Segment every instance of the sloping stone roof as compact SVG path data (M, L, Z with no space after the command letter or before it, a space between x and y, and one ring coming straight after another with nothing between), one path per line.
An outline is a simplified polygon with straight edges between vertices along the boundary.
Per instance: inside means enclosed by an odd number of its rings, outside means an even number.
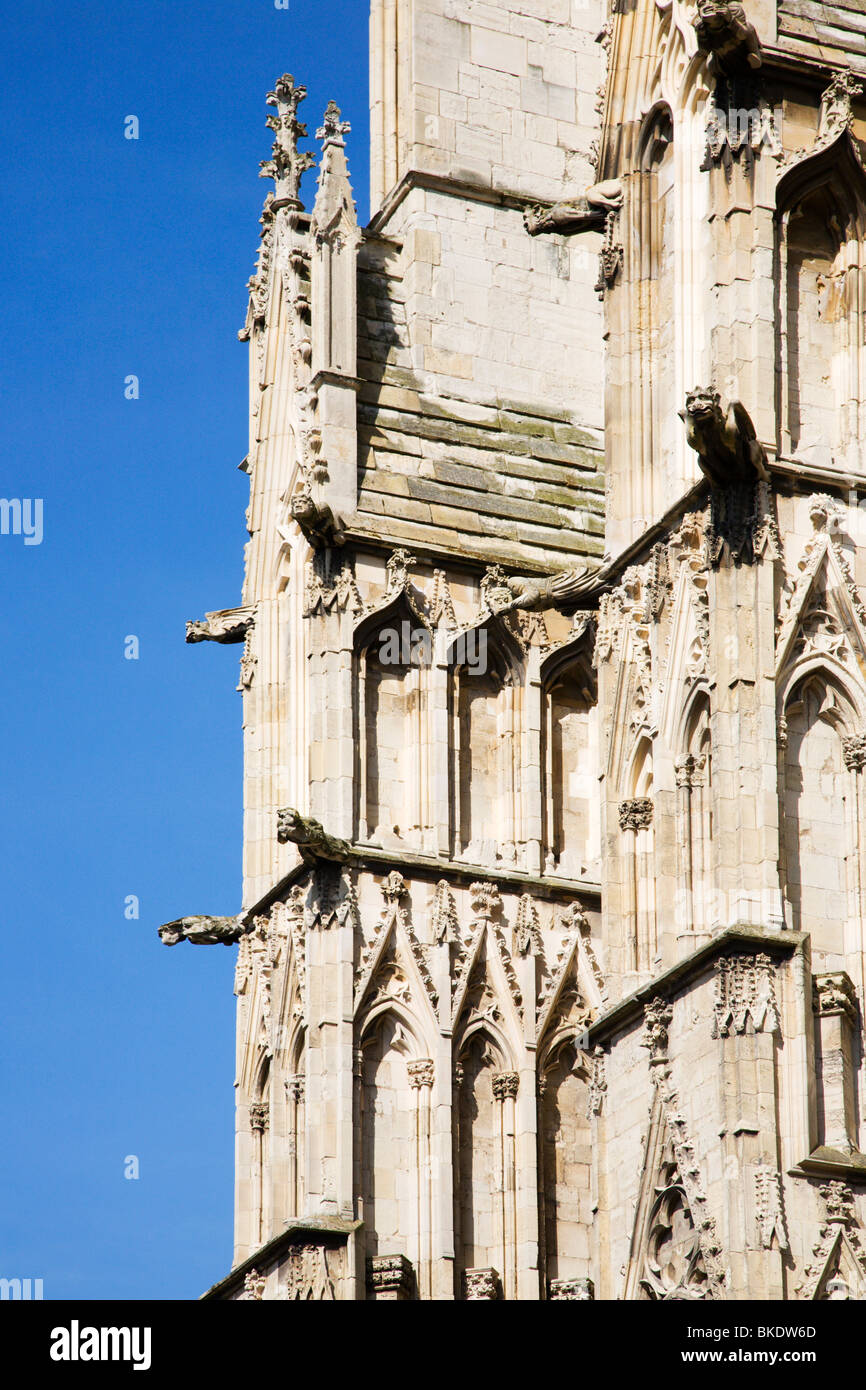
M839 65L844 64L858 71L866 72L866 3L862 0L779 0L778 15L779 45L802 56Z
M400 280L385 268L368 264L359 275L358 374L362 382L358 401L359 503L354 525L399 544L430 546L542 569L565 567L581 557L603 554L604 511L603 442L599 434L581 428L570 411L514 400L485 388L483 403L468 390L428 396L423 376L412 368Z

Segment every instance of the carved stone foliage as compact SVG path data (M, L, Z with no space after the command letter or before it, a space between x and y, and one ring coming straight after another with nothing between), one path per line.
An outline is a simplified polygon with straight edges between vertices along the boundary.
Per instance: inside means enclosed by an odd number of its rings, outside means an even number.
M866 1296L866 1255L852 1191L844 1182L835 1180L820 1186L818 1190L823 1212L818 1238L812 1249L812 1258L805 1270L803 1280L796 1290L799 1299L821 1301L854 1300L863 1301Z
M542 950L538 913L531 895L525 894L519 899L516 924L514 930L514 954L521 956L538 954Z
M459 941L459 929L455 899L446 880L440 880L436 888L432 916L432 936L435 944L453 944Z
M259 1301L263 1300L266 1283L266 1276L262 1275L255 1269L251 1269L244 1277L243 1291L238 1296L238 1301Z
M633 1253L626 1272L626 1299L667 1300L722 1299L729 1275L724 1267L714 1219L710 1213L695 1152L665 1058L660 1057L652 1072L654 1096L650 1117L632 1247ZM664 1002L656 999L647 1009L658 1015L661 1011L665 1030L670 1020L657 1006Z
M757 1242L760 1248L768 1250L772 1249L775 1241L779 1250L786 1251L789 1247L785 1219L782 1183L779 1170L770 1164L758 1164L754 1171L754 1193L757 1234Z
M593 1301L595 1296L593 1281L588 1278L583 1279L557 1279L549 1281L549 1288L548 1297L550 1301Z
M516 1098L519 1088L519 1075L515 1072L503 1072L493 1075L492 1082L493 1096L500 1101Z
M858 1017L858 1005L855 986L846 972L833 972L815 975L813 979L813 994L812 1005L814 1013L820 1015L843 1015L854 1025Z
M640 1284L642 1296L650 1300L697 1300L707 1297L707 1272L703 1252L675 1151L673 1136L668 1135L654 1187L654 1196L649 1219L649 1231L643 1272Z
M468 1301L491 1300L498 1300L502 1298L501 1282L498 1272L491 1267L481 1269L468 1269L464 1271L463 1281L464 1287L464 1299Z
M715 997L712 1036L725 1038L731 1033L740 1034L763 1031L776 1032L781 1027L775 991L775 968L771 957L765 953L732 955L721 958L715 964Z
M332 549L326 548L318 551L308 566L304 598L304 617L321 616L329 613L349 611L358 614L363 608L363 603L357 587L351 562Z
M622 801L619 806L619 824L621 829L637 831L648 828L653 822L653 801L649 798L635 798Z
M659 996L644 1005L645 1025L641 1045L649 1049L652 1063L666 1060L669 1041L669 1029L673 1016L673 1006Z
M798 563L799 574L780 611L776 643L776 668L778 676L790 663L813 655L824 656L843 663L850 661L852 646L866 651L866 611L842 543L841 524L844 513L834 498L815 493L809 500L809 512L814 530ZM857 771L861 746L856 735L845 743L845 756L849 766Z
M863 162L858 143L853 137L853 101L863 94L863 81L847 70L836 74L823 93L818 131L813 145L808 148L802 147L786 156L780 173L786 173L788 169L815 157L847 134L850 138L850 147L854 157L862 166Z
M285 1281L277 1297L289 1301L331 1301L336 1299L336 1288L341 1277L344 1256L342 1251L329 1249L319 1245L294 1246L290 1252L286 1268Z
M301 152L298 147L299 140L307 136L307 128L298 118L298 107L308 94L304 86L295 84L293 76L286 73L275 82L274 91L267 93L266 103L275 109L275 113L267 118L267 124L275 134L271 160L262 161L260 176L275 179L274 210L286 206L301 208L299 196L300 184L303 173L315 165L315 157L310 152Z
M415 1294L415 1275L413 1265L406 1256L400 1254L388 1256L377 1256L368 1259L366 1264L368 1290L372 1297L378 1301L411 1301Z
M251 1131L255 1133L262 1133L269 1127L269 1106L267 1102L255 1102L250 1104L249 1109L249 1119Z
M593 1052L587 1102L587 1118L601 1115L607 1090L605 1055L603 1048L596 1046Z

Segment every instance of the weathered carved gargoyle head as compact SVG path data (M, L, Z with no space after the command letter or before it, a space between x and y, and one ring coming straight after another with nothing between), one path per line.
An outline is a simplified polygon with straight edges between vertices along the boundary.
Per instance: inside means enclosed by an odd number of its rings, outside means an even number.
M752 69L761 68L763 60L760 41L754 26L749 20L743 5L735 0L698 0L697 13L693 21L700 50L713 56L720 68L727 70L747 66Z
M698 388L687 393L685 408L679 412L683 420L704 421L715 419L722 423L724 422L724 414L721 409L719 392L704 388Z
M172 946L186 939L195 944L223 944L230 945L238 941L243 934L242 916L228 917L198 916L191 916L171 921L158 929L158 934L165 945Z

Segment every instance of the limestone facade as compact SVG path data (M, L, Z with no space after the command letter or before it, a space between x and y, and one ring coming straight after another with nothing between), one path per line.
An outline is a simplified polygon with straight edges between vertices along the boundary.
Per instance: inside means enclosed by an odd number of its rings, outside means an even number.
M866 987L866 451L866 30L852 4L785 0L373 0L371 16L372 222L358 227L347 162L351 133L332 102L319 128L318 189L311 211L300 205L304 89L285 74L268 96L274 147L245 329L250 358L249 539L242 604L190 625L188 639L240 643L245 760L244 901L236 918L183 918L163 929L166 941L238 941L237 1168L234 1270L207 1296L234 1299L826 1299L866 1297L866 1142L863 1004Z

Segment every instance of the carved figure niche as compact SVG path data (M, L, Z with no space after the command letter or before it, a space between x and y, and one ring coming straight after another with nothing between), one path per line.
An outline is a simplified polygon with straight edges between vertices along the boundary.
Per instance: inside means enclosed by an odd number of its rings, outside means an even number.
M286 1079L287 1113L287 1182L288 1216L304 1215L304 1200L305 1196L304 1169L306 1130L306 1106L305 1051L302 1045L296 1052L293 1069Z
M548 673L544 672L543 776L544 780L546 872L559 871L569 876L582 877L600 856L600 803L597 777L594 772L597 761L597 728L595 683L586 661L578 657L555 666Z
M269 1237L271 1199L270 1188L270 1061L264 1057L260 1068L254 1089L254 1099L249 1106L249 1125L251 1137L252 1160L251 1165L252 1195L251 1228L251 1248L255 1249Z
M648 738L643 738L636 751L631 778L632 796L619 804L620 829L623 837L625 930L626 956L632 970L645 971L652 968L658 949L655 895L653 775L652 747Z
M455 1232L461 1295L467 1271L495 1269L506 1299L516 1297L516 1170L514 1109L518 1078L515 1072L504 1070L501 1052L484 1032L473 1032L462 1050L456 1076L455 1175Z
M359 662L358 725L359 787L358 837L388 847L422 847L424 812L426 725L429 671L424 659L427 633L400 611L383 624L361 650Z
M382 1013L362 1046L361 1114L360 1119L360 1182L367 1257L402 1254L415 1261L417 1237L414 1094L410 1086L408 1065L412 1052L406 1030L392 1012Z
M783 454L821 465L858 470L863 463L864 363L864 237L866 218L852 183L833 180L808 191L782 213L779 224L780 289L778 334L781 399L781 446ZM862 171L857 183L866 185Z
M786 743L783 753L783 778L781 790L785 895L789 906L790 928L811 933L813 957L823 969L837 969L843 962L845 926L852 899L848 883L856 871L852 842L859 834L852 817L852 789L844 760L844 733L853 726L851 705L833 681L820 673L812 673L795 686L785 705Z
M541 1180L539 1191L544 1258L544 1271L548 1287L552 1281L587 1278L591 1276L589 1239L592 1222L590 1175L590 1125L587 1115L587 1077L574 1041L570 1039L557 1046L547 1060L541 1078L539 1141Z
M644 426L638 433L642 451L643 498L635 514L648 520L661 513L679 482L674 473L677 444L677 381L673 366L675 359L675 215L673 121L667 106L656 109L645 127L640 145L637 217L637 251L640 267L635 340L640 349L642 409L639 417Z
M474 862L515 861L521 833L521 785L520 762L523 697L522 667L516 653L512 653L504 641L497 640L484 628L486 661L455 666L451 694L452 775L451 780L454 853Z
M686 752L676 765L680 827L678 842L680 857L680 880L683 887L686 920L678 925L678 931L697 933L709 931L713 915L712 892L712 757L710 727L710 706L707 696L700 696L692 706L686 726Z

